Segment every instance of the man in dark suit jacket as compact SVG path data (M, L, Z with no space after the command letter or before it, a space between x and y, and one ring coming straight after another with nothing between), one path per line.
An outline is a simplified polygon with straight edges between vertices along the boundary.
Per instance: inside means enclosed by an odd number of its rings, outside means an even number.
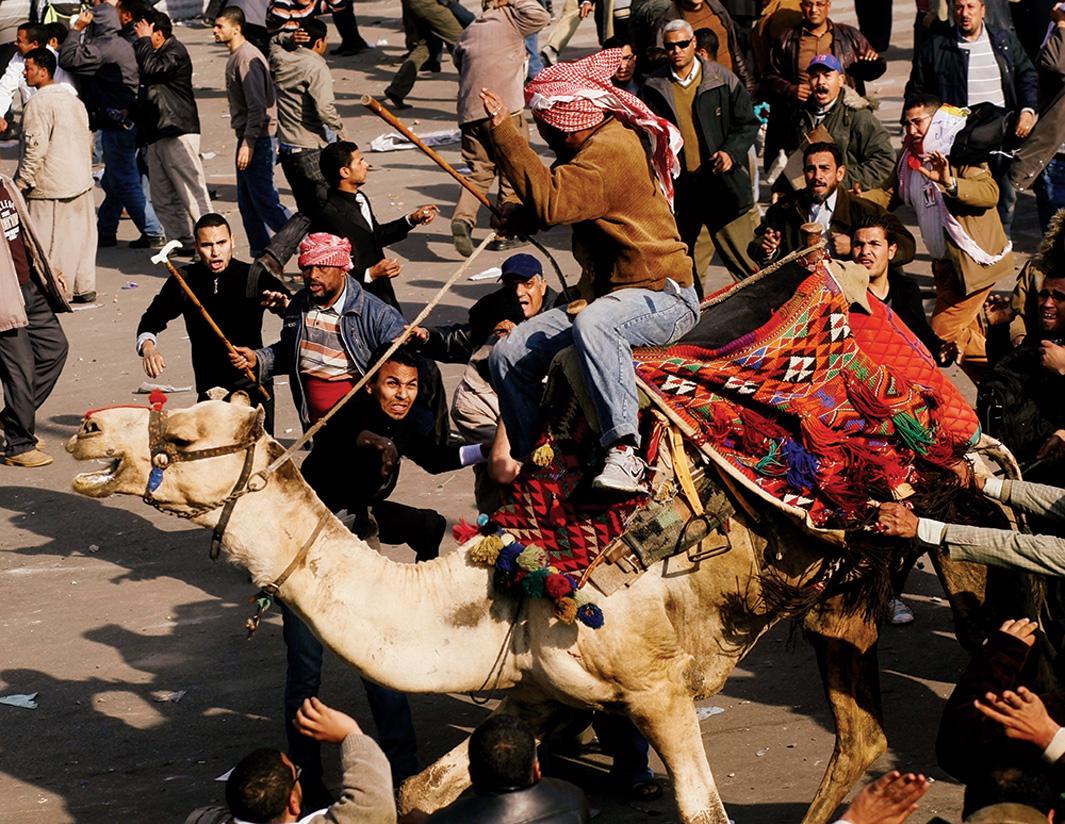
M803 155L803 170L806 186L797 192L784 196L768 209L756 234L748 249L751 259L764 266L803 246L801 227L809 223L821 223L829 243L829 251L834 259L847 260L851 259L851 236L855 227L866 218L888 214L880 205L848 192L839 185L847 174L840 148L835 143L820 142L809 144ZM914 236L897 219L892 217L898 249L892 266L900 267L910 262L916 253Z
M384 248L404 239L413 227L430 223L439 212L436 205L424 205L407 215L383 224L378 224L367 197L360 189L367 180L368 164L355 143L347 141L337 141L322 149L319 168L331 188L311 231L328 233L347 238L352 245L355 266L352 273L369 293L398 309L399 305L391 281L401 270L400 261L384 257Z

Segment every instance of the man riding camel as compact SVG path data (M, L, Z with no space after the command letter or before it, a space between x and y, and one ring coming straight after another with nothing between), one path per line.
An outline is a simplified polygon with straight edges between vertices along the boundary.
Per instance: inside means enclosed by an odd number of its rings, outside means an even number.
M577 315L574 304L544 312L524 322L493 348L490 365L514 457L520 460L529 456L537 437L542 379L556 353L573 345L598 419L606 464L592 486L629 493L641 490L646 465L638 455L637 398L631 346L666 346L690 330L698 319L698 302L693 283L693 269L671 211L672 176L679 171L680 134L673 125L653 114L640 100L612 85L611 78L622 61L620 48L548 68L524 89L540 133L559 160L549 169L523 139L498 95L486 89L481 93L498 162L521 203L506 204L500 232L524 234L562 224L573 225L573 252L583 271L578 289L589 304ZM641 142L641 135L651 143L650 162Z

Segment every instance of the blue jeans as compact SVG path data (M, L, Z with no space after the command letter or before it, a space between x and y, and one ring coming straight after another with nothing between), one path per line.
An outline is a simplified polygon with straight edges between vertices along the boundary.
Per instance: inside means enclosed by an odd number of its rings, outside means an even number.
M102 152L105 169L101 183L105 196L98 210L98 236L102 239L112 239L116 236L122 209L126 210L140 232L149 235L163 235L163 230L153 212L146 212L146 200L142 186L141 174L137 164L137 142L135 129L119 130L102 129L100 134Z
M1058 210L1065 207L1065 158L1056 155L1050 160L1037 180L1034 187L1035 191L1038 216L1042 233L1046 233L1051 219Z
M538 32L527 36L524 41L528 59L526 80L531 82L545 67L543 61L539 54L538 43Z
M269 137L260 137L255 143L251 159L247 168L236 172L237 188L237 201L252 257L257 257L268 244L272 233L278 231L292 215L280 202L274 179L274 168L276 149L274 140Z
M494 384L499 395L501 413L515 458L527 458L539 433L542 380L556 354L571 345L575 347L585 383L599 421L602 445L608 447L624 436L638 439L635 373L631 353L632 347L665 345L677 340L693 328L698 318L698 301L694 287L681 288L669 280L662 292L638 288L621 289L596 299L573 318L562 308L551 309L520 324L492 348L489 362Z
M318 695L321 682L323 647L304 622L280 601L283 620L283 637L286 643L287 665L284 697L285 723L289 756L302 769L305 781L310 785L321 781L322 769L319 743L295 730L292 722L304 699ZM362 679L381 748L389 759L395 786L419 771L416 738L409 703L404 694Z

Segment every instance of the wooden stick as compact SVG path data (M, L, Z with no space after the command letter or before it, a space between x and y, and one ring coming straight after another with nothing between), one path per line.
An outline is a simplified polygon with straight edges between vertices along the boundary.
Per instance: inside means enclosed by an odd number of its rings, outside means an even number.
M397 130L446 172L498 218L502 217L501 213L481 191L455 169L437 152L423 141L390 111L370 95L363 95L360 102L371 111ZM538 250L547 257L555 271L564 292L569 288L559 265L551 253L536 239L530 237L526 239Z
M466 273L473 262L496 236L491 232L481 243L459 268L444 284L433 298L407 326L404 332L394 340L386 351L339 401L329 410L291 446L265 469L258 474L264 478L274 472L294 455L300 449L353 397L357 394L388 360L391 355L404 344L413 332L427 317L453 285Z
M221 340L230 354L237 354L236 350L202 304L178 270L168 258L164 257L163 264L177 282L211 328ZM250 367L245 367L243 371L254 384L256 388L262 395L264 399L269 401L271 397L267 390L260 384Z

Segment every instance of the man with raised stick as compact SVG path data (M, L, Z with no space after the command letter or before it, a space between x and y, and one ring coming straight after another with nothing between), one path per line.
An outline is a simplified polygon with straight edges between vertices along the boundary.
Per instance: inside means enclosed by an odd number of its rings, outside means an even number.
M578 314L561 307L530 318L494 347L489 363L515 459L528 458L537 436L542 379L555 354L573 344L596 412L606 457L604 469L593 482L593 487L631 493L641 490L646 465L638 455L637 398L631 346L667 345L691 329L698 319L698 302L693 284L693 266L669 208L682 140L675 126L654 115L640 100L612 85L611 79L621 62L621 50L614 48L575 62L549 67L524 89L540 133L559 158L549 169L521 136L500 97L487 89L482 92L494 154L521 202L507 205L502 231L527 233L561 224L573 225L573 252L582 269L579 291L589 304ZM652 157L649 165L639 132L651 141Z

